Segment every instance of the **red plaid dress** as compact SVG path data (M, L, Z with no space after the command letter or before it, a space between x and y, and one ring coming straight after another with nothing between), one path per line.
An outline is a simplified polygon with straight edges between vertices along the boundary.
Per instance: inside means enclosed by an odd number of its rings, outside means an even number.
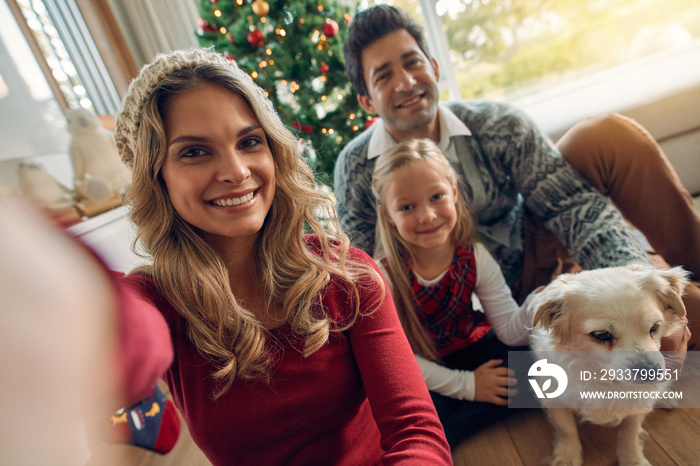
M476 265L473 246L459 246L456 250L453 262L441 281L427 288L418 282L413 272L409 270L409 279L412 284L413 298L413 305L422 324L434 341L437 352L437 357L441 358L471 345L483 337L492 328L483 312L475 311L472 306L472 294L476 285Z

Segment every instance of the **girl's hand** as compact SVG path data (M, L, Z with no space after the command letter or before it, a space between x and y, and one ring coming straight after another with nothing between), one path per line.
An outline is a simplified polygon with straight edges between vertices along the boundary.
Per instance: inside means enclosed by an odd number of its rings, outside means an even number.
M508 405L508 397L517 395L518 391L517 388L508 388L517 385L517 381L514 377L515 373L511 370L505 367L498 367L502 364L503 360L491 360L478 367L475 371L475 401L487 402L503 406Z

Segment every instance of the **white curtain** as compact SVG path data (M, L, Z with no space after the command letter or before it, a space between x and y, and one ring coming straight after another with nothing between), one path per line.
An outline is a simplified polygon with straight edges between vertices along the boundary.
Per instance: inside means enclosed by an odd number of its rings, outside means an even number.
M193 0L110 0L110 5L122 28L125 38L131 47L133 56L138 66L148 63L154 58L157 53L183 48L188 48L198 46L196 32L199 13L197 2Z

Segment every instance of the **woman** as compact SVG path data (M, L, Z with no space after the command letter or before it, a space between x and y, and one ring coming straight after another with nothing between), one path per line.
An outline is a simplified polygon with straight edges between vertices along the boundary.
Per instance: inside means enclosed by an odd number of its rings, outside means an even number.
M133 304L122 321L143 320L144 325L128 325L122 353L130 402L135 401L152 387L154 377L162 373L196 443L214 464L371 464L382 463L449 464L451 459L442 429L386 289L370 257L351 247L334 219L331 238L312 213L320 208L332 208L327 198L315 193L313 175L301 159L295 137L284 126L259 87L232 62L210 51L192 50L160 55L133 80L117 123L115 138L122 160L132 169L133 183L126 196L139 239L153 262L125 279L140 294ZM305 224L314 234L304 236Z

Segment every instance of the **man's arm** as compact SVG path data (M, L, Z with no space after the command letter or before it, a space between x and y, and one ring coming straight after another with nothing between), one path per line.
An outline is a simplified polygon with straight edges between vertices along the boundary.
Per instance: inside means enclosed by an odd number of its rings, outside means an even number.
M334 174L334 191L337 201L337 212L343 230L350 238L351 244L372 256L374 251L375 244L376 204L371 188L371 181L374 168L375 160L367 160L366 153L370 134L363 134L351 142L341 152L336 162Z
M503 130L512 132L512 138L502 154L501 162L524 199L526 207L550 229L560 237L577 262L587 269L628 264L632 262L649 262L647 257L618 210L607 198L590 186L588 182L566 162L552 142L544 136L529 118L512 108L496 124L503 125Z

